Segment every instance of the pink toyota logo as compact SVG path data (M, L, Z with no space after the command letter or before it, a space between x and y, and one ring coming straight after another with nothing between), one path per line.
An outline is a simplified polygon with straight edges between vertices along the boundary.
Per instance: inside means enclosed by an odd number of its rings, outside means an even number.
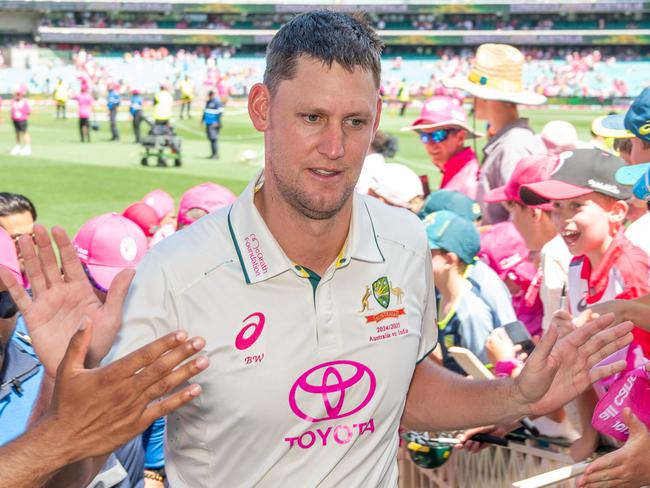
M318 422L343 418L352 415L365 407L373 397L376 389L376 380L372 371L366 366L358 362L345 360L339 360L320 364L306 371L296 380L289 393L289 404L295 415L302 419L312 422Z

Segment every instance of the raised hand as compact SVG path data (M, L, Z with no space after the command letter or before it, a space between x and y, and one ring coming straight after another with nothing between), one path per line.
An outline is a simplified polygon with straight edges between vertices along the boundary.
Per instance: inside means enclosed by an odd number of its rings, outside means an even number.
M32 288L33 298L30 297L7 269L0 267L0 278L12 296L24 318L35 350L44 366L46 374L53 378L72 336L76 331L84 315L93 321L95 331L89 349L88 364L97 365L110 349L120 325L123 302L134 273L131 269L123 271L114 279L104 303L96 296L68 236L61 227L53 227L52 234L61 258L61 269L45 226L35 224L34 229L34 241L27 235L19 239L20 250L24 260L25 271Z
M171 333L106 366L88 370L84 365L92 336L96 332L88 318L84 317L78 332L73 336L58 370L50 412L42 421L58 431L61 441L65 440L72 452L67 454L72 461L108 453L145 430L156 418L167 415L198 396L202 390L198 384L189 385L165 398L168 393L188 382L191 378L207 368L209 364L208 358L203 356L184 362L205 346L205 339L197 337L187 340L187 334L182 331Z
M628 321L609 328L614 318L614 314L606 314L588 322L559 340L556 327L551 325L547 333L541 340L527 361L521 373L515 380L515 384L525 403L529 405L529 414L545 415L560 408L588 388L593 382L623 370L626 365L625 361L620 361L592 369L600 361L632 342L632 331L633 325Z

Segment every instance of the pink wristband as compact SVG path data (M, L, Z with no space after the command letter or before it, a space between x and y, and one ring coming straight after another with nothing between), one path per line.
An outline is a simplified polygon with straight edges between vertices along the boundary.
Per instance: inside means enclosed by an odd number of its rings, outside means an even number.
M495 365L494 371L497 377L510 377L513 371L517 368L523 364L523 362L517 359L505 359L507 360L497 361Z

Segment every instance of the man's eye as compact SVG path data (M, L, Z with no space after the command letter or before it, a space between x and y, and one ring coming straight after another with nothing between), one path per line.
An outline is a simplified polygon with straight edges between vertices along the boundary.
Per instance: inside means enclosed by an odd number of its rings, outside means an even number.
M320 120L320 116L315 114L307 114L303 116L306 121L313 123L317 122Z
M360 127L364 124L364 120L354 118L356 119L349 119L349 121L348 123L353 127Z

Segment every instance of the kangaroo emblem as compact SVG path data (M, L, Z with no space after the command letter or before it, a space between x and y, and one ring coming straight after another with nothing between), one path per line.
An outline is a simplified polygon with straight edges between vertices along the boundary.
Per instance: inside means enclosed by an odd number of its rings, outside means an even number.
M362 307L361 312L368 311L370 310L369 299L370 295L371 297L371 292L369 286L366 285L366 289L361 301L362 303Z

